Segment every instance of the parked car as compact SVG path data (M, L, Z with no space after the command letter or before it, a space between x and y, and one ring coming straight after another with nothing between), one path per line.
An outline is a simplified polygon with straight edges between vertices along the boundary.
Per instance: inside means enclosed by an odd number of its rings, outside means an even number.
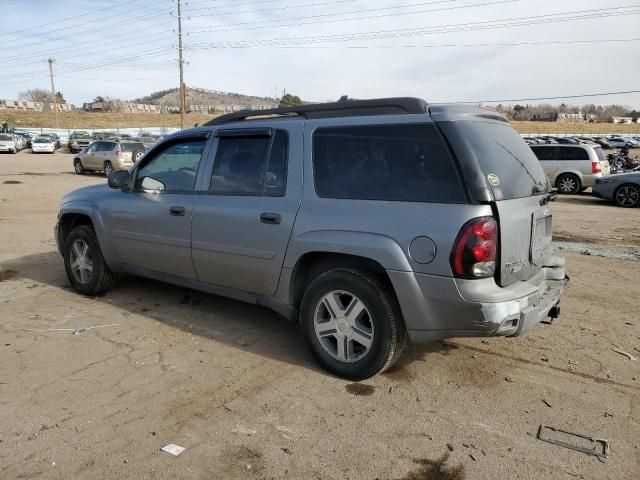
M37 136L32 142L32 153L55 153L56 149L56 145L54 140L48 136Z
M638 145L630 138L624 137L610 137L607 141L612 147L617 148L622 148L628 145L631 148L637 148Z
M14 134L8 133L0 133L0 152L16 153L20 150L19 141Z
M108 185L94 185L68 194L62 201L55 234L70 283L80 293L92 295L112 287L119 272L127 272L266 306L299 323L305 341L318 362L331 373L352 379L364 379L390 367L399 357L407 340L422 342L453 336L519 336L545 318L558 316L565 278L562 259L551 256L552 216L548 204L555 196L535 155L501 114L479 106L429 105L419 99L399 98L340 102L260 111L244 111L218 117L207 124L171 135L152 149L130 170L110 174Z
M49 138L53 142L56 149L60 148L60 140L57 134L53 133L43 133L38 135L38 137L43 138Z
M595 137L594 136L593 141L599 145L604 149L611 149L612 147L605 137Z
M530 147L540 162L551 183L556 186L559 192L563 194L575 194L595 185L596 179L609 174L610 166L600 146L584 144L576 145L559 145L537 145Z
M610 176L596 180L596 184L592 190L592 195L601 198L608 200L614 203L618 206L627 208L640 207L640 172L636 173L626 173Z
M553 137L556 143L563 144L577 144L580 143L576 140L570 137Z
M100 140L92 143L84 150L75 155L73 162L75 172L80 175L85 173L85 171L104 171L106 176L109 176L111 172L126 170L132 166L137 160L143 156L145 152L145 148L143 144L139 142L128 142L113 140Z
M69 149L71 153L76 153L88 147L91 142L91 136L88 132L84 131L74 131L69 137Z
M19 132L15 131L14 134L21 137L23 139L24 147L25 148L30 148L33 138L28 132Z

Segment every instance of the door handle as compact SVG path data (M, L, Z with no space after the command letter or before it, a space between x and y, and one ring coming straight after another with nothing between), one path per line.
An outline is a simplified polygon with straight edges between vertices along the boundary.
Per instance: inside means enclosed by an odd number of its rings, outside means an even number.
M171 206L169 210L171 215L176 216L184 216L185 214L185 208L180 206Z
M262 223L269 224L280 224L282 219L281 215L276 213L265 212L260 215L260 220Z

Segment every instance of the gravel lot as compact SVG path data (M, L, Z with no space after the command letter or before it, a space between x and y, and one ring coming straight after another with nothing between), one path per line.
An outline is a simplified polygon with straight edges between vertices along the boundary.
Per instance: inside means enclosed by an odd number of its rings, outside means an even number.
M640 358L640 260L640 211L619 209L586 195L563 197L553 205L555 230L567 257L568 283L560 322L538 326L523 338L460 339L409 348L394 370L358 385L322 373L304 348L298 329L268 310L143 279L129 278L105 295L88 299L71 292L52 234L60 197L77 187L106 181L101 175L74 176L70 154L32 155L29 150L0 158L0 478L82 478L191 479L195 478L388 479L640 479L640 361L630 360L614 348ZM610 457L605 461L535 439L540 423L610 440ZM187 448L178 458L159 450L170 442Z

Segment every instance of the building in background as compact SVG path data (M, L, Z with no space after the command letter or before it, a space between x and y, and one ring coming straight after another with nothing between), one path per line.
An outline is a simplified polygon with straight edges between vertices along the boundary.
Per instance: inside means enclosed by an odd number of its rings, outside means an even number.
M612 117L612 122L615 124L632 124L633 122L633 118L631 117Z
M26 111L37 112L54 111L54 104L51 102L37 102L21 99L17 100L7 99L0 99L0 110ZM55 104L57 111L70 111L74 110L73 105L64 103L65 104Z

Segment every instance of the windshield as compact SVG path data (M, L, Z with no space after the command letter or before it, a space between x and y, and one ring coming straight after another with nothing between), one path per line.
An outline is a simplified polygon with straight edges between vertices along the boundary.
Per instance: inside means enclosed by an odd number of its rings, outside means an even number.
M51 139L47 138L35 138L37 139L33 140L33 143L51 143Z
M546 193L551 189L546 175L534 153L515 130L508 123L503 123L484 121L459 121L448 125L442 125L446 135L452 140L452 146L454 150L464 149L471 152L477 161L481 171L496 200L505 200L532 196ZM465 145L457 145L458 141Z
M140 151L144 151L145 149L144 145L141 143L121 143L120 148L121 146L121 151L126 152L132 152L140 150Z
M0 140L5 141L9 141L13 140L13 137L9 135L0 135Z
M88 139L91 138L89 134L86 132L75 132L72 134L73 138L84 138Z

